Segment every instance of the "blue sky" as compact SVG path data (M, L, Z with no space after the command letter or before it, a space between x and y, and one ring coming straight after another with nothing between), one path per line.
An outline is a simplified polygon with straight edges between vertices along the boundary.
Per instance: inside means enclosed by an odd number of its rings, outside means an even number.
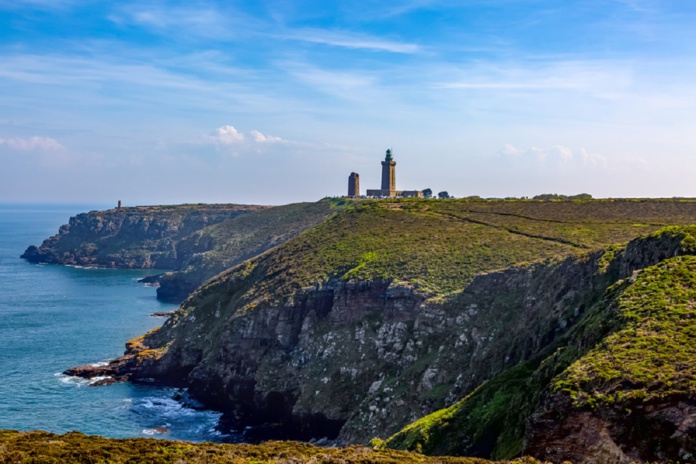
M484 0L340 1L154 1L0 0L0 202L113 202L120 198L127 204L198 202L285 203L345 194L349 172L360 172L362 189L379 187L380 162L387 147L394 149L398 188L446 190L455 195L495 197L588 192L597 197L696 196L696 2L685 0Z

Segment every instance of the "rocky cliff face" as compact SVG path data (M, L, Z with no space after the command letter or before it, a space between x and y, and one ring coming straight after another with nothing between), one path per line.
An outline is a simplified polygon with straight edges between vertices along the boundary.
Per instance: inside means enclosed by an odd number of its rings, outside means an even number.
M441 204L432 202L377 202L336 217L264 255L224 272L198 289L160 329L131 344L129 357L110 367L110 374L138 381L151 380L188 387L191 395L208 406L224 411L231 425L253 425L249 438L297 438L328 437L342 443L367 441L373 437L388 437L413 420L465 398L460 409L439 413L438 419L411 427L401 444L425 452L449 451L482 456L519 454L526 448L555 458L572 452L542 439L553 437L544 426L574 414L554 418L544 414L544 405L555 397L552 380L618 328L612 303L637 272L691 251L692 231L658 234L621 247L582 253L567 238L580 239L585 228L565 221L534 218L534 211L523 215L495 212L486 221L466 216L468 204L448 215L433 210ZM605 222L592 228L594 241L632 230L636 223ZM545 261L494 270L500 257L517 263L532 246L535 254L550 257ZM420 276L418 269L437 270L430 282L400 279L397 274ZM585 393L582 380L567 381L561 389ZM439 295L428 288L452 288L459 281L459 291ZM499 224L510 215L522 226ZM613 442L627 456L626 443L615 438ZM438 432L452 438L435 442ZM473 261L468 246L482 258ZM570 248L565 258L551 256ZM678 430L690 432L688 423ZM94 369L81 375L98 375ZM443 202L450 209L459 204Z
M577 463L627 463L641 461L668 461L693 462L695 416L694 369L690 360L696 355L696 347L690 337L694 329L693 308L696 303L696 257L690 255L695 253L694 229L671 229L631 242L627 247L608 249L597 261L592 284L596 298L574 319L543 349L526 361L504 371L452 406L420 419L389 439L388 446L434 454L456 454L501 457L524 454L557 462L568 460ZM582 285L578 290L586 293L589 287ZM562 281L555 281L561 293Z
M180 265L176 270L160 277L157 293L159 299L180 303L204 282L225 270L281 244L327 219L331 215L340 212L354 202L350 200L338 199L325 199L314 203L297 203L259 210L197 231L180 240L176 245L176 252Z
M231 313L230 303L244 297L245 281L222 278L189 299L184 307L158 331L146 336L142 343L151 352L160 350L161 356L146 361L130 373L132 380L155 378L187 385L191 394L209 406L229 413L228 417L242 424L255 424L257 437L277 436L307 439L326 435L343 443L365 442L374 437L387 437L412 421L470 393L488 379L538 355L558 342L621 274L655 261L657 256L674 254L678 246L663 246L652 254L650 246L612 261L609 271L606 251L552 263L532 265L479 276L461 292L443 299L429 299L410 286L379 280L355 283L332 281L294 293L279 305L261 304L245 314ZM494 443L475 445L468 454L491 455Z
M58 234L44 241L41 246L30 246L21 257L31 262L103 267L171 269L179 266L181 262L176 250L178 241L199 229L228 220L240 215L263 208L258 206L238 205L181 205L177 206L133 207L83 213L71 218L68 224L61 226Z

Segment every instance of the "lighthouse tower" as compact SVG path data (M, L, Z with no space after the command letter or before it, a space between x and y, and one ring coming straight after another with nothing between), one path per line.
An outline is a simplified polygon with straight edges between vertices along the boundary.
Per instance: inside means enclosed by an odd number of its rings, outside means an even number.
M385 160L381 162L382 166L382 175L381 190L385 191L384 196L392 197L396 195L396 190L395 169L396 163L393 159L391 149L387 149Z

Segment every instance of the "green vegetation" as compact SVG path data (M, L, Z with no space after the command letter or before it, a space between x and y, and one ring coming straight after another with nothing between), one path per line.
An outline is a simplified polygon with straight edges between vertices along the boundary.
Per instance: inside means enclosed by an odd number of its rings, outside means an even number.
M288 403L343 423L341 435L356 441L399 430L406 418L447 405L455 397L466 397L456 405L427 417L389 440L388 446L429 453L474 455L507 459L522 453L528 422L556 377L593 348L608 334L620 330L614 309L619 297L631 283L630 279L612 286L626 269L640 269L695 247L691 228L670 228L654 233L666 224L690 224L696 216L696 202L667 200L488 201L403 199L360 202L265 253L219 275L202 286L156 334L145 338L145 345L159 349L171 342L159 366L189 372L192 365L178 366L189 353L203 353L192 363L205 386L215 383L208 379L229 375L230 366L251 366L259 392L287 392ZM415 287L416 294L401 286L395 289L412 295L396 302L403 308L429 297L414 316L404 311L404 322L388 321L377 308L359 321L344 323L319 317L303 325L303 298L313 298L307 312L317 315L332 308L335 287L369 298L369 304L383 296L381 279ZM563 384L559 391L574 389L582 397L582 383ZM343 309L346 313L364 311L363 300ZM259 339L257 352L248 348L248 338ZM636 236L653 233L647 238L619 246ZM362 283L354 286L336 285L343 281ZM223 385L214 394L230 394ZM309 326L312 335L301 332Z
M450 454L455 455L491 455L495 458L520 455L522 448L522 434L518 428L524 424L530 403L534 403L538 398L540 390L531 377L540 364L536 362L524 362L489 381L456 404L429 415L407 426L384 444L390 448L411 450L430 455Z
M177 246L177 256L182 263L180 269L162 277L158 291L158 298L180 302L205 281L225 270L262 253L290 239L325 220L330 216L344 210L355 202L349 199L325 199L318 202L292 204L254 211L224 222L207 227L193 233L181 241Z
M175 248L178 241L197 230L265 207L250 205L171 205L131 207L84 213L71 218L69 224L61 227L58 234L45 240L40 247L30 246L21 257L30 261L74 265L103 267L172 269L179 266Z
M606 276L607 289L602 299L592 306L570 331L534 359L520 364L500 374L451 407L437 411L409 425L386 441L386 446L395 449L416 450L427 454L476 455L503 459L517 456L523 451L527 422L532 413L539 410L545 394L570 398L573 410L616 410L621 418L649 403L666 405L696 400L696 291L696 256L669 257L612 285L612 276ZM667 227L631 245L650 254L659 251L656 244L677 240L679 253L694 253L696 227ZM598 261L598 272L605 273L609 267L621 265L621 259L632 259L627 250L613 246ZM662 441L660 447L666 447L667 437L660 437L655 426L643 426L647 432L638 430L636 439L647 442L648 438ZM642 425L647 421L637 413L628 422ZM569 414L568 410L555 412L560 415Z
M360 280L379 278L409 282L425 293L444 294L463 288L475 275L524 263L576 254L622 242L671 224L689 224L696 215L696 202L660 201L653 200L545 202L527 200L501 201L403 199L360 202L348 210L309 230L275 250L256 259L254 264L259 281L254 293L254 301L270 295L276 298L289 295L300 288L333 278Z
M485 464L491 462L482 459L445 457L434 458L412 453L389 450L375 450L359 446L343 448L322 448L305 443L289 442L267 442L261 445L237 445L206 443L197 444L193 443L140 438L136 439L110 439L73 432L62 435L57 435L45 432L21 432L4 430L0 432L0 463L25 464L33 463L52 464L110 463L147 464L201 463L212 464L217 463L236 464L291 463L380 464L416 463L423 464L435 463L448 464ZM536 460L526 458L514 462L521 464L536 464Z
M628 407L635 402L648 402L676 396L696 398L696 289L696 256L679 256L662 262L641 272L634 281L618 298L616 312L620 328L612 333L588 353L570 366L553 385L554 391L561 391L573 399L575 407L588 406L592 408L621 405Z
M543 194L537 195L532 198L535 200L544 200L548 201L553 200L588 200L592 199L592 195L585 193L580 194L567 196L562 194Z

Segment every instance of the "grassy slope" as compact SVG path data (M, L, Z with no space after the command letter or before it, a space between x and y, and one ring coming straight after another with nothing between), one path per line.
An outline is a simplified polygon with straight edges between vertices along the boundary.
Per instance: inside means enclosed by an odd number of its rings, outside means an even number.
M433 294L444 294L463 288L475 275L527 262L559 257L602 247L648 233L670 224L688 224L696 219L696 202L660 200L543 202L539 201L391 200L387 201L365 201L296 237L269 253L231 271L226 277L243 277L248 284L254 283L244 299L248 302L282 298L301 288L332 278L354 279L385 278L408 282L419 286L421 291Z
M356 280L379 277L408 282L433 295L440 295L463 289L478 274L534 261L562 257L574 253L581 254L654 231L665 225L692 223L696 217L696 201L653 200L545 202L541 201L384 200L363 202L288 241L275 249L225 272L202 287L162 329L148 337L148 346L164 347L175 338L184 345L190 326L180 325L194 310L199 333L218 334L219 323L216 311L222 301L221 315L223 319L282 301L287 302L297 290L325 282L329 278ZM516 431L510 439L509 448L519 451L520 435Z
M60 435L43 432L0 431L0 462L5 463L128 463L132 464L199 463L320 463L378 463L393 464L402 463L485 464L491 462L473 458L433 458L411 453L395 451L376 451L363 447L335 448L321 448L306 443L286 442L270 442L260 445L236 445L205 443L200 444L150 439L108 439L97 436L89 436L76 432ZM531 458L515 462L534 464L538 462Z
M621 321L617 329L598 344L588 353L570 366L553 384L554 391L561 391L573 399L575 408L586 407L595 408L658 400L678 395L696 398L696 278L696 256L683 256L669 259L640 273L632 284L617 299L617 315Z
M162 278L162 287L157 291L160 297L181 300L202 283L217 274L286 241L305 230L318 224L331 215L340 212L354 202L347 199L325 199L318 202L291 204L255 211L195 232L180 242L177 247L179 256L189 256L181 270L168 274Z
M386 442L390 448L415 450L429 454L467 454L487 446L495 459L518 455L523 449L525 421L536 408L545 390L568 395L573 401L573 407L589 409L608 407L627 411L635 404L672 397L696 399L696 367L693 362L696 356L696 256L677 256L643 270L636 277L619 282L608 289L604 299L588 312L556 350L543 357L523 363L499 375L451 407L438 411L411 424ZM696 228L673 228L654 234L652 238L669 235L681 239L683 253L694 253Z

